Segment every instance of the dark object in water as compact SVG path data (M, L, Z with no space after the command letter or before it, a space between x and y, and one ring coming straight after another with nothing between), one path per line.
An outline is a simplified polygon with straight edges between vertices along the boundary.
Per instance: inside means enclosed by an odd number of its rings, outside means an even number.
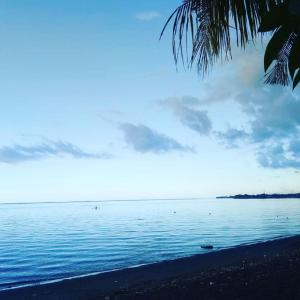
M213 246L211 245L201 245L201 248L204 249L213 249Z

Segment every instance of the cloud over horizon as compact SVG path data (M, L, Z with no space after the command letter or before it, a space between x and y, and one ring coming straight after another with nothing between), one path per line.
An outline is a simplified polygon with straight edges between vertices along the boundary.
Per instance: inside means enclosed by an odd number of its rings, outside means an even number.
M136 151L142 153L151 153L158 154L170 152L174 151L185 152L193 152L192 148L183 145L176 141L176 140L156 131L142 124L136 125L129 123L122 123L119 127L123 133L126 144L132 147Z
M223 144L231 148L242 148L250 145L256 147L256 155L258 164L265 168L281 169L288 168L300 169L298 145L300 136L300 95L298 90L292 91L291 87L273 86L264 85L262 75L263 57L263 53L253 49L239 55L235 59L235 63L222 66L222 75L213 76L207 81L203 83L203 89L208 92L198 100L199 105L204 104L208 105L216 103L233 103L244 115L243 120L243 124L232 126L228 126L227 130L214 131L214 136ZM230 125L232 116L229 116L228 121ZM228 76L222 76L225 72Z
M262 148L259 152L258 150L257 156L258 160L262 166L269 168L278 169L292 168L296 169L300 169L300 152L299 141L293 141L288 145L281 143L277 143L267 148Z
M15 144L11 146L2 146L0 149L0 163L15 164L28 161L34 161L54 157L70 156L76 159L107 159L112 158L112 155L105 153L99 154L86 152L81 149L73 144L68 142L58 141L50 141L34 145L24 146L19 144Z
M300 95L297 90L293 91L288 87L264 85L262 77L263 53L254 49L237 56L234 64L223 65L221 74L210 75L210 79L202 83L202 89L206 91L199 97L186 96L169 98L159 101L160 105L170 110L182 125L203 136L213 135L222 144L229 148L242 148L248 146L254 147L258 164L265 168L281 169L288 168L300 169L299 154L300 122ZM229 102L242 113L243 117L239 116L239 125L234 121L234 116L229 114L227 120L227 129L213 130L213 120L208 116L214 105L227 105ZM234 125L230 125L233 121Z
M265 86L259 88L251 87L243 89L231 97L239 106L248 118L246 125L248 127L247 131L243 129L232 129L225 132L221 132L217 133L219 139L223 140L229 145L233 145L241 147L241 144L247 145L254 145L257 149L257 161L262 167L276 169L293 168L300 169L300 163L295 151L290 150L295 149L300 136L300 102L299 95L285 87Z

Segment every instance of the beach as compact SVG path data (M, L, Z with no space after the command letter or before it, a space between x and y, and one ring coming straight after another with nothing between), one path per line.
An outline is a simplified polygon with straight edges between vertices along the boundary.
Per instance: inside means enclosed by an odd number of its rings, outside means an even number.
M300 0L268 0L216 1L204 0L140 1L4 0L0 2L1 25L0 74L1 124L0 145L0 300L277 300L300 300L300 15Z
M205 254L196 255L189 257L142 266L78 278L69 279L51 283L9 290L0 292L0 300L52 299L70 299L74 300L89 299L221 299L300 299L300 235L292 237L284 238L248 245L241 245L233 248L217 251L209 251Z

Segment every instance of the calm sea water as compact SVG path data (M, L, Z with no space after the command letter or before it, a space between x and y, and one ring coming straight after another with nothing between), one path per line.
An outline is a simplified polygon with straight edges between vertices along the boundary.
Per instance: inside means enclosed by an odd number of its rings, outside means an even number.
M121 201L115 202L46 204L26 204L0 205L0 290L23 285L122 268L182 257L205 252L199 245L209 243L219 249L285 236L300 234L300 199L249 200L215 199L201 199L197 200Z

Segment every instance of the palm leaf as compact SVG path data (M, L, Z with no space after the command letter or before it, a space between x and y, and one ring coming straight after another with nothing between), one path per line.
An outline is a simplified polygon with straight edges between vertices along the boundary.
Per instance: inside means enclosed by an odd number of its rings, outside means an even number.
M258 31L261 32L266 32L275 30L279 27L283 25L288 23L289 21L288 3L287 2L285 3L281 3L265 13L262 17L260 25Z
M269 84L273 84L288 85L289 83L289 79L288 62L290 54L297 36L293 31L292 33L288 33L287 38L285 35L285 40L282 44L279 49L276 48L276 52L278 51L276 59L276 62L273 68L265 75L266 79L265 78L265 83ZM283 32L284 28L287 32L289 32L288 30L283 27L277 31L277 33L282 30ZM283 35L279 38L283 39ZM270 42L268 46L269 47L270 47L271 41ZM275 33L272 39L273 39L276 33ZM277 44L276 47L278 46L280 44ZM272 52L275 53L275 51ZM267 55L267 50L266 53Z
M300 71L299 69L293 81L293 89L295 89L295 88L298 84L300 81Z
M226 59L231 58L232 36L234 36L237 44L240 48L245 48L247 44L258 36L259 25L263 14L277 5L283 3L285 0L184 0L182 5L178 7L168 19L161 33L161 38L170 22L173 20L172 33L172 46L175 63L178 64L180 58L184 63L187 61L189 67L191 68L196 64L199 73L206 74L217 59ZM188 59L185 59L184 51L188 52L188 41L190 41L191 49L190 53L186 53Z
M295 72L299 67L300 69L300 38L298 35L297 38L294 43L291 50L288 63L290 75L293 80L295 73Z
M281 50L285 47L287 47L286 42L289 39L290 35L290 28L287 26L281 26L273 35L266 48L265 54L264 57L264 68L265 72L267 71L273 61L276 60Z
M161 33L161 38L169 24L173 21L172 32L172 49L176 65L181 61L191 69L195 64L199 73L205 75L217 60L232 59L231 50L234 43L241 48L245 48L249 42L255 41L258 36L262 36L263 32L275 31L266 49L265 58L265 82L269 84L280 84L285 85L289 83L289 74L292 79L295 87L299 82L300 56L300 15L299 0L183 0L182 5L178 7L168 19ZM297 76L293 76L298 69Z

